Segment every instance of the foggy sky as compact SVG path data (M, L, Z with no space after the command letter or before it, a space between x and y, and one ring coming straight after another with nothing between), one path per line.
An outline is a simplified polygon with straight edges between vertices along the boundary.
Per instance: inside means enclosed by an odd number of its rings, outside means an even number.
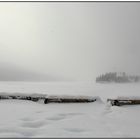
M100 74L107 72L120 72L124 71L131 74L140 74L140 62L139 64L140 56L140 2L39 2L34 2L30 3L22 2L18 3L14 2L0 2L0 61L1 67L5 64L15 65L15 66L37 73L77 80L94 80L94 78Z

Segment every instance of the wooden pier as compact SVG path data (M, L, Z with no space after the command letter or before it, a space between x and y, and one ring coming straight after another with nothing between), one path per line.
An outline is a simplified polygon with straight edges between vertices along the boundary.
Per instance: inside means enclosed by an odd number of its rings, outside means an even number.
M113 106L117 106L130 105L138 105L139 104L140 106L140 99L107 99L107 102L111 102L109 103Z
M12 99L23 100L30 100L28 101L38 102L39 100L43 100L44 105L45 104L50 103L85 103L97 101L95 100L97 99L89 96L59 96L61 95L55 96L50 96L43 94L3 94L5 93L1 94L0 92L0 100L6 100L6 99L8 100Z

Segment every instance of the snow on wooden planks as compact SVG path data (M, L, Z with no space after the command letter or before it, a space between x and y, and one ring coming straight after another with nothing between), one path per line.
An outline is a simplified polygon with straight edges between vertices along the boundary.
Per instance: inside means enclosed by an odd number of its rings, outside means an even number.
M111 102L109 103L113 106L117 106L128 105L136 105L140 104L140 97L119 97L115 99L107 99L107 102Z
M96 101L96 97L86 96L63 96L59 95L61 96L57 95L59 96L52 95L54 96L49 96L45 94L38 94L36 93L32 94L16 93L7 93L1 92L0 95L0 100L9 99L27 100L34 101L34 102L38 102L39 100L43 100L44 104L51 103L83 103L92 102Z
M51 102L58 103L83 103L92 102L96 101L96 97L84 96L49 96L45 99L44 103L46 104Z
M44 99L45 101L46 95L44 94L39 94L35 93L31 94L19 93L7 93L1 92L0 95L0 99L12 99L25 100L29 100L37 102L38 101L41 99Z

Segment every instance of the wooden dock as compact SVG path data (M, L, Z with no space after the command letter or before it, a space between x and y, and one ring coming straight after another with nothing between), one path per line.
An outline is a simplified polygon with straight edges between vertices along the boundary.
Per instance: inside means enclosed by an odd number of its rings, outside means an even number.
M45 104L53 102L54 103L85 103L92 102L96 101L96 98L94 98L87 96L48 96L45 100L44 102Z
M111 102L109 103L113 106L117 106L130 105L140 105L140 100L138 99L107 99L107 102Z
M23 100L27 100L35 102L38 102L39 100L43 100L44 104L51 103L85 103L97 101L95 100L97 99L89 96L59 96L61 95L55 96L50 96L43 94L8 94L0 93L0 100L7 100L5 99L9 100L12 99Z

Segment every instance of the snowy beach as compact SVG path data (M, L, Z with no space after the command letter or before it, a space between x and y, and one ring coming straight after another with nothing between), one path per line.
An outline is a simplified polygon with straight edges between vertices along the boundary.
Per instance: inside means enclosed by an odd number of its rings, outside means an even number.
M0 88L1 92L12 93L38 93L52 95L79 95L98 96L100 99L95 102L91 103L53 103L45 104L28 101L18 100L0 100L0 108L1 112L0 119L0 138L10 137L11 138L136 138L140 137L139 131L140 129L140 125L139 121L140 115L140 105L126 106L116 107L118 106L111 106L106 102L107 98L113 98L121 96L125 97L132 96L139 96L140 84L97 84L93 82L50 82L46 83L40 82L0 82Z

